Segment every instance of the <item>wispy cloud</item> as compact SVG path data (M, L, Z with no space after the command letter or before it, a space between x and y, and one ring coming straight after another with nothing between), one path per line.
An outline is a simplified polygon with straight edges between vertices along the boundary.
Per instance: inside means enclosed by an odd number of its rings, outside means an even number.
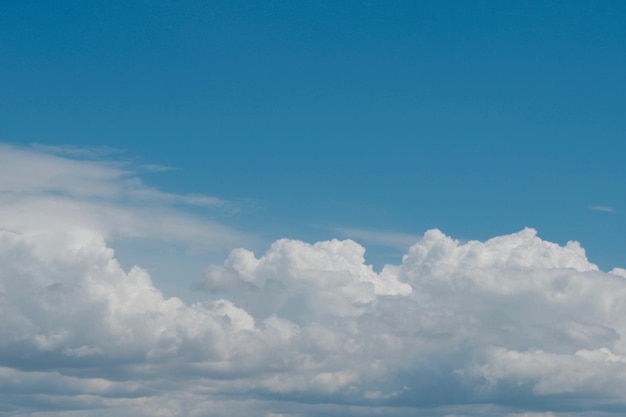
M143 171L143 166L136 167L130 162L98 158L94 160L89 152L82 153L72 148L65 152L63 147L22 147L0 144L0 226L11 230L25 228L53 230L68 230L74 228L85 228L97 230L108 239L123 237L143 237L210 247L220 246L229 248L238 243L249 241L249 236L216 221L194 215L188 208L195 206L210 211L215 218L222 212L231 214L237 210L236 203L211 196L197 194L183 195L161 191L154 187L146 185L138 173Z
M163 172L174 171L177 169L176 168L168 166L156 164L142 164L138 166L138 169L142 171L142 172L153 173L158 173Z
M30 146L31 150L44 153L61 156L79 158L97 159L114 155L121 155L125 150L106 146L90 147L82 147L66 145L47 145L35 143Z
M596 206L591 206L590 208L595 211L598 211L612 213L615 211L613 207L607 206L598 205Z

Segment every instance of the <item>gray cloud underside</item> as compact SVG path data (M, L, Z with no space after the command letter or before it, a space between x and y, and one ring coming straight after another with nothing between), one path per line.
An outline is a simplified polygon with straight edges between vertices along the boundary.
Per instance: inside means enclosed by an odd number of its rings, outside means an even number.
M500 416L533 417L622 415L626 409L626 341L626 270L599 271L576 241L563 246L540 239L532 228L486 241L459 242L437 230L427 231L396 265L388 265L378 274L364 261L365 248L350 239L310 243L285 239L276 242L259 256L245 249L235 249L221 265L210 265L198 287L207 301L191 304L164 296L143 268L122 269L109 243L116 236L133 234L150 239L177 239L186 242L237 240L238 233L217 223L193 217L171 205L179 197L149 198L131 191L145 187L135 180L130 190L121 168L97 162L74 161L36 151L3 147L0 156L12 164L0 164L0 378L0 415L5 416L377 416ZM43 173L29 173L22 166L41 167Z

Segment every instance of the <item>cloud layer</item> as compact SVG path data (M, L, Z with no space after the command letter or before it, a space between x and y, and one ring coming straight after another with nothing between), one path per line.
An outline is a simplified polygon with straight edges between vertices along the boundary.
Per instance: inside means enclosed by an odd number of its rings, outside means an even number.
M387 265L378 273L365 261L365 248L351 240L331 240L312 244L282 238L259 256L246 249L235 249L222 264L209 266L197 289L204 291L205 301L191 304L162 295L146 271L138 267L125 271L117 261L108 239L131 229L149 238L187 236L186 221L177 222L175 215L214 231L201 221L165 207L173 231L152 230L134 218L137 212L153 214L155 205L146 203L146 186L125 184L129 175L122 168L95 162L77 161L29 150L4 147L0 193L0 415L99 416L299 416L506 415L513 416L606 415L626 412L626 345L622 337L626 332L626 270L599 271L576 241L563 246L542 240L532 228L486 241L459 242L437 230L426 231L397 265ZM170 202L186 198L150 190L150 201ZM124 213L132 219L122 224L116 217ZM40 165L42 173L29 172Z

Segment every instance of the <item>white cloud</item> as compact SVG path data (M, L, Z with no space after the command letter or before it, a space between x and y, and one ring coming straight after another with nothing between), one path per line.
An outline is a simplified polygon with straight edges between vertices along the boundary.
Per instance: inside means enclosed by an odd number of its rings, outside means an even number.
M387 268L380 274L375 273L371 266L364 264L365 248L350 240L341 241L337 240L322 242L311 245L298 241L283 239L274 243L268 252L258 260L251 251L240 249L233 251L223 266L213 266L208 269L204 285L209 291L224 291L259 314L278 314L306 321L310 321L322 315L353 316L361 314L363 307L375 299L377 295L388 295L407 294L411 292L410 286L397 280Z
M233 210L232 203L209 196L166 193L145 185L128 164L108 161L71 159L54 154L41 152L40 147L29 149L0 144L0 227L10 230L29 231L51 230L62 231L81 229L96 230L108 239L124 237L144 237L205 247L231 247L251 238L243 233L231 229L213 220L200 218L178 208L177 205L191 205L217 209ZM70 148L71 154L76 154L76 149Z
M488 364L472 368L468 373L484 378L488 385L493 385L506 381L511 381L515 384L529 384L532 388L532 392L538 395L581 393L603 397L611 396L619 398L624 396L623 387L626 380L626 357L613 353L609 348L601 348L592 350L582 349L573 353L549 353L542 350L535 350L522 352L500 348L494 348L488 355Z
M351 240L306 243L282 238L259 256L246 249L235 249L222 265L209 266L199 288L205 290L206 301L190 304L163 295L146 271L136 266L127 271L120 266L108 242L111 237L127 236L188 241L232 239L236 232L176 210L170 197L147 198L128 189L143 184L128 186L129 169L101 162L72 160L29 150L6 147L0 149L3 173L25 178L0 178L0 415L115 416L319 416L323 415L398 416L425 413L436 416L536 416L603 415L602 410L626 411L626 396L621 388L626 381L626 273L619 267L606 274L587 259L584 251L576 241L562 246L540 239L532 228L483 242L459 242L436 230L427 231L408 251L400 264L385 266L379 274L364 262L365 248Z
M614 208L607 206L592 206L591 209L597 211L612 213L614 212Z
M539 404L546 396L573 392L600 397L611 394L613 401L625 403L626 397L608 386L622 383L621 371L598 366L597 354L619 359L626 347L622 339L626 324L621 301L626 294L626 282L618 272L604 273L586 259L584 250L575 241L562 246L540 239L532 229L482 242L472 241L462 244L435 230L428 231L408 252L401 265L387 267L378 275L363 264L364 248L350 241L320 242L314 245L285 240L278 241L260 258L245 250L235 250L222 266L208 268L204 284L207 291L219 291L258 318L275 315L291 320L301 336L314 329L319 353L314 368L352 370L352 384L344 393L348 398L399 403L431 404L429 397L437 396L443 404L463 398L486 398L500 404L509 384L527 383ZM543 373L516 374L494 354L502 351L528 355L543 351L549 359L560 358L552 368L536 365ZM300 381L313 381L315 377L301 368L307 377L281 376L270 380L284 382L271 387L283 390L290 386L294 392L311 391L315 388ZM545 375L556 375L561 368L572 382L567 390L546 389ZM575 362L583 371L574 374L565 372ZM444 387L452 392L448 395L436 392ZM608 389L598 391L599 381ZM566 398L553 399L555 406ZM338 364L329 358L342 358ZM487 387L480 381L490 380Z

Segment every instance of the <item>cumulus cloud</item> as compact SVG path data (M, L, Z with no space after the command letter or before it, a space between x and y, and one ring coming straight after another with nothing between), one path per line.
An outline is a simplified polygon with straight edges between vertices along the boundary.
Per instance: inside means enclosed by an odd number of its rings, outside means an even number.
M279 392L312 393L316 376L341 369L344 373L331 377L345 397L357 403L435 405L480 401L512 405L521 399L554 408L561 407L572 393L611 400L623 404L626 399L619 391L623 377L621 365L625 347L622 336L625 330L623 299L626 294L626 282L620 268L605 274L587 259L584 251L576 241L563 246L540 239L533 229L491 239L485 242L472 241L462 244L437 230L428 231L408 252L400 265L387 265L378 275L363 263L364 248L350 240L321 242L312 245L281 239L259 258L245 250L235 250L222 266L209 266L203 285L206 290L232 299L259 321L269 316L290 320L300 337L315 329L321 355L313 356L315 367L325 372L313 374L304 369L274 378L268 388Z
M365 260L365 248L352 240L333 240L311 243L281 238L260 255L243 248L233 250L222 264L210 265L198 287L205 301L190 303L164 296L143 268L122 269L110 245L110 238L131 231L150 238L175 237L176 231L143 229L138 218L154 209L146 201L172 202L166 198L148 198L127 188L127 168L100 162L73 160L30 150L3 147L5 161L27 178L0 178L0 415L81 416L235 416L319 416L323 415L398 416L426 413L435 416L536 416L605 415L626 412L626 396L621 388L626 381L626 272L621 267L605 273L587 259L584 249L575 241L562 245L542 240L532 228L484 241L459 242L438 230L429 230L411 246L400 262L376 272ZM188 216L167 206L160 220ZM31 169L39 164L47 175L35 174L14 163L19 159ZM200 220L191 217L189 230L179 231L182 240ZM74 178L65 165L70 164L83 178ZM123 218L117 224L110 216Z

